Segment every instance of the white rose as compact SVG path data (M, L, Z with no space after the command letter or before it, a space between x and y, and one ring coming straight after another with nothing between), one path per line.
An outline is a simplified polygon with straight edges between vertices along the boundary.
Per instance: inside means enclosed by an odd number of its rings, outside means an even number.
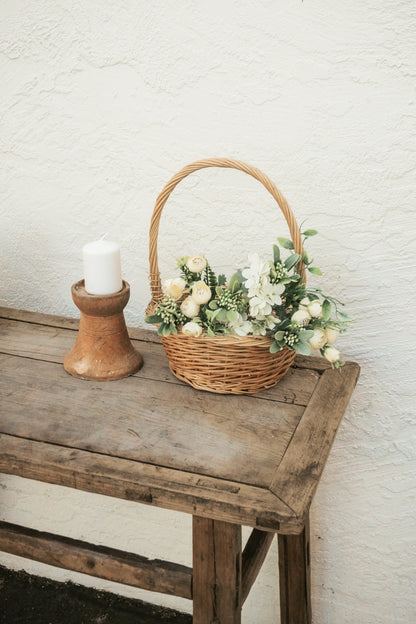
M202 333L202 327L196 323L191 321L192 322L188 322L183 326L182 331L185 335L193 337L199 337Z
M163 293L168 296L169 296L176 301L181 297L186 287L186 283L184 279L180 278L175 278L173 279L167 279L163 281L162 286Z
M205 304L211 299L212 295L210 287L206 283L202 281L198 281L193 284L192 291L192 299L198 304Z
M306 297L301 300L299 305L299 309L306 310L307 310L309 303L310 305L310 300Z
M339 360L340 356L340 355L339 351L335 348L333 347L329 347L325 349L324 354L325 358L330 362L333 363Z
M309 322L311 317L308 311L299 309L299 310L294 313L291 318L291 320L297 323L302 326L307 325Z
M180 307L180 308L184 315L188 317L189 318L193 318L199 314L199 304L190 296L188 296L182 303Z
M315 300L315 301L309 303L307 307L308 313L309 311L310 316L315 317L320 317L322 314L322 306L319 300Z
M308 341L310 345L313 350L318 350L322 348L326 343L327 342L326 335L326 334L322 329L316 328L312 337Z
M203 271L206 267L207 263L206 259L202 256L192 256L187 260L186 265L190 270L191 271L195 273L199 273Z
M325 330L326 338L326 342L331 345L335 343L339 335L339 331L336 329L328 328Z

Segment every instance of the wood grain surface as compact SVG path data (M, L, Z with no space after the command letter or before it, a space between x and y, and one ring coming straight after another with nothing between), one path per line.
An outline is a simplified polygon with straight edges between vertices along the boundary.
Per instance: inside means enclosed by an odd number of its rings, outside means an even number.
M211 393L197 393L186 385L166 384L156 380L130 378L109 382L86 382L68 375L61 366L50 362L39 361L0 354L2 409L1 432L28 439L37 440L113 456L265 487L269 484L302 415L304 407L282 403L277 411L274 402L235 396L225 398Z
M339 425L359 376L359 366L354 363L348 363L341 369L328 369L323 373L283 458L270 485L270 490L279 494L298 516L307 513L336 435Z
M130 332L144 358L144 368L133 376L119 381L88 382L66 375L62 365L63 357L75 342L77 320L0 308L0 431L1 469L6 472L189 512L195 515L244 524L263 529L296 533L300 531L341 419L358 376L359 366L349 363L340 371L333 371L322 358L296 358L295 366L275 388L252 396L224 396L195 390L172 376L157 335L149 330L134 330Z
M242 551L241 526L194 516L193 523L193 624L241 624L242 586Z
M75 571L112 581L144 589L182 597L192 599L192 569L182 565L159 560L152 560L132 553L128 553L103 546L99 546L76 540L6 523L0 521L0 550L19 556L42 562L57 567Z
M251 534L245 546L242 556L242 603L244 603L249 594L250 590L256 579L274 538L274 533L254 529Z
M279 531L282 526L286 532L297 533L302 530L303 524L286 504L267 489L171 469L60 446L28 440L0 433L0 472L127 500L215 519L256 527L271 531Z
M31 323L2 317L1 313L4 308L0 308L0 352L12 355L53 362L61 364L66 354L74 345L78 323L75 319L60 319L58 324L59 317L54 317L17 311L13 316L32 319ZM134 338L133 344L143 354L144 366L135 376L142 378L153 379L186 386L169 371L169 366L158 336L155 332L149 330L129 329L130 336ZM306 406L319 378L319 373L314 369L305 369L301 366L297 368L292 368L282 380L272 389L257 394L256 398L280 401L299 405ZM323 358L312 358L319 362ZM12 315L10 310L7 315Z
M310 540L309 517L307 514L304 528L299 535L278 535L279 568L280 610L280 624L312 624L311 594L310 587L311 583L310 562Z

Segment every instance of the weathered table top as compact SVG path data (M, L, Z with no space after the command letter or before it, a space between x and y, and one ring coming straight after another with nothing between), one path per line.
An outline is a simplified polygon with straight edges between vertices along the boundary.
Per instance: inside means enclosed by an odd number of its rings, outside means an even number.
M0 308L0 471L30 478L267 530L296 533L301 530L338 427L359 375L359 365L349 362L340 370L332 370L322 358L297 357L294 367L274 388L252 396L219 395L195 390L172 376L157 334L144 330L130 330L133 343L144 357L144 368L133 376L119 381L103 382L82 381L67 374L62 365L64 355L74 346L78 320Z

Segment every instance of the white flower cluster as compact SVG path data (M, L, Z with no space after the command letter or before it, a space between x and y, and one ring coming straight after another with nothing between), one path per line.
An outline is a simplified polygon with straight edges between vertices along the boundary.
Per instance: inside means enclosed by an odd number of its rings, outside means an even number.
M286 347L303 355L309 355L312 350L319 350L335 369L345 364L340 359L340 353L333 345L351 318L339 310L340 301L324 294L320 288L307 289L301 278L296 272L300 257L299 253L293 253L285 260L280 260L279 247L273 245L273 261L265 261L256 253L248 255L248 266L234 273L228 282L224 275L216 275L203 255L179 258L176 263L183 277L165 280L161 286L166 298L159 304L155 314L146 317L147 322L159 324L158 333L164 336L180 331L190 337L225 335L232 334L239 336L267 336L271 338L270 352L275 354ZM312 267L305 253L302 259L306 269L315 274L322 274L318 267ZM279 244L288 250L294 246L286 239L279 239ZM304 238L316 234L315 230L306 230ZM335 318L330 318L333 309L336 313Z
M229 323L229 328L237 335L241 336L245 336L252 333L252 323L248 319L246 314L242 314L238 313L238 316L235 321Z
M269 262L263 262L257 254L251 254L248 259L250 266L241 272L246 279L245 285L248 291L250 310L249 309L250 316L257 318L259 320L263 319L271 314L273 306L282 304L280 295L284 292L284 285L279 283L273 284L270 281L270 266Z
M270 281L270 266L268 262L263 262L257 254L253 254L248 257L249 266L241 272L244 278L246 278L245 285L248 291L249 311L250 320L246 313L239 313L236 319L228 324L233 333L240 336L253 335L266 335L267 331L273 329L279 321L276 317L271 314L273 305L281 305L281 295L284 290L284 285L278 284L272 284Z

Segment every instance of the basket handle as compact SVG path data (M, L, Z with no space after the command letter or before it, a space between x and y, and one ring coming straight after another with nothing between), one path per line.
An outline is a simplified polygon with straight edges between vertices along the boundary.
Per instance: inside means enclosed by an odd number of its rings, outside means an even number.
M184 167L169 180L157 198L151 221L149 236L149 250L150 282L152 299L148 306L149 311L163 298L158 262L157 243L161 214L168 198L179 182L192 173L204 168L212 167L233 168L249 174L263 184L277 202L287 222L295 251L302 257L303 249L300 230L290 207L285 198L270 179L257 168L237 160L221 158L214 158L196 161ZM304 283L306 282L305 264L300 260L296 268Z

